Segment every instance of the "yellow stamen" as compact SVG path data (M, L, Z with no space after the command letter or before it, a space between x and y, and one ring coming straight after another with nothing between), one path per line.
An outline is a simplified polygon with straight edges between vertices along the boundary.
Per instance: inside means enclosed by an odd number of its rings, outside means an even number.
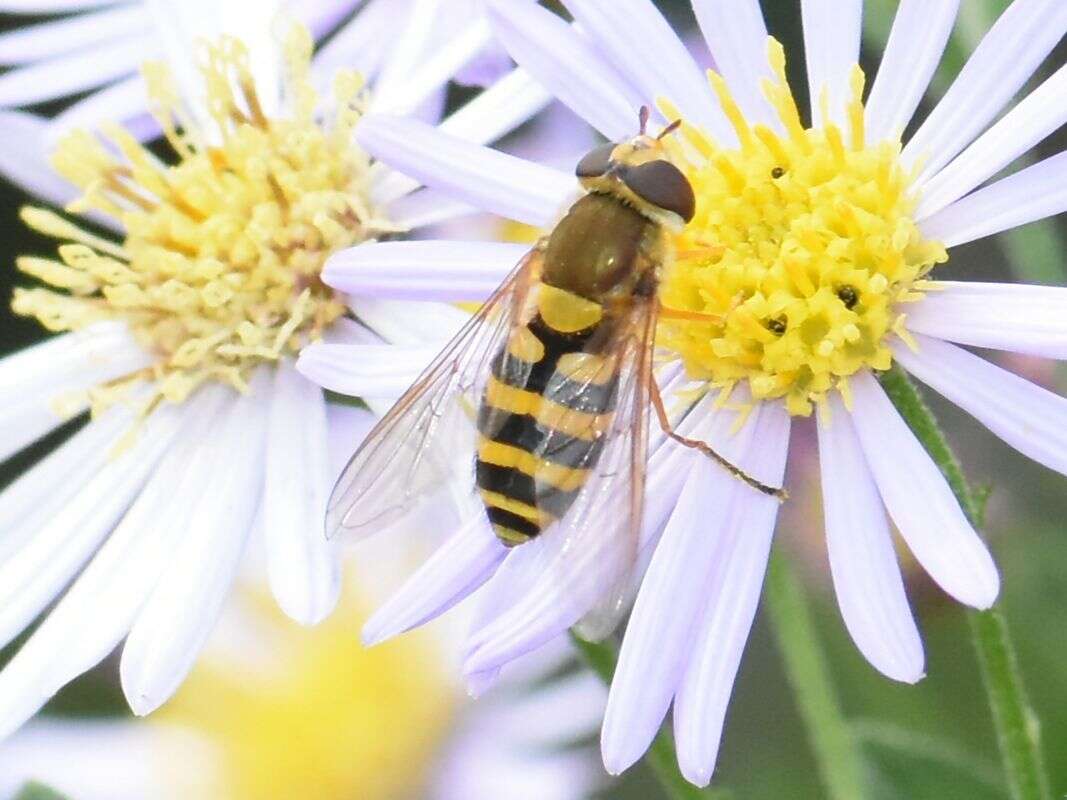
M722 79L712 73L710 80L741 144L727 149L699 129L690 130L699 158L682 163L697 196L697 215L676 240L677 258L662 281L660 299L664 307L724 317L722 325L696 325L683 319L662 318L656 342L681 357L690 377L716 387L746 381L753 399L782 398L790 414L807 415L833 390L840 390L848 403L847 377L862 369L888 369L892 360L886 338L891 332L908 339L897 304L921 298L929 270L948 259L942 244L923 239L912 217L918 199L910 188L914 176L900 164L900 141L865 142L863 97L864 77L858 66L852 69L843 125L803 128L795 100L785 80L784 50L773 39L768 49L774 78L764 82L765 95L781 121L780 133L762 125L748 126ZM696 254L710 243L722 248L713 260Z
M370 158L354 146L351 134L365 104L362 79L351 73L340 73L334 84L336 114L327 126L319 124L308 66L313 42L305 30L297 28L287 40L286 114L268 119L254 86L244 45L228 37L209 47L202 69L213 128L203 130L181 113L181 102L163 66L147 65L144 73L157 118L178 160L166 165L119 126L106 126L99 136L79 131L63 139L52 158L57 171L84 191L68 211L98 211L116 218L126 231L121 246L86 231L52 212L28 207L21 215L31 228L61 240L60 260L21 258L19 267L51 287L17 291L12 305L16 313L34 316L52 331L72 330L101 319L122 319L157 360L150 374L165 401L180 402L206 380L219 380L243 391L253 367L296 353L345 312L342 302L318 277L330 254L393 228L370 202Z
M320 625L306 629L281 616L271 598L248 593L237 597L243 631L250 631L250 647L209 649L175 697L150 719L157 728L182 732L200 746L183 759L158 767L175 789L174 796L204 800L290 800L294 798L382 800L423 796L453 712L457 692L442 667L442 652L429 635L419 631L367 650L355 634L364 618L358 603L350 601Z

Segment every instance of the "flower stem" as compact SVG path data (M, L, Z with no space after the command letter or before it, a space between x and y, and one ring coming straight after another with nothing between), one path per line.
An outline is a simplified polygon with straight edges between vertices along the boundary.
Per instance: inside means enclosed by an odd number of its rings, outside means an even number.
M669 732L663 727L655 738L644 759L659 782L669 800L728 800L730 793L718 788L699 788L689 783L679 772L674 744ZM572 641L588 665L606 684L610 685L617 663L617 653L610 641L591 643L572 633Z
M831 800L858 800L866 795L863 779L863 767L856 739L845 720L833 688L825 658L818 645L818 638L802 583L793 572L788 559L775 552L770 560L765 597L789 681L792 687L813 748L819 774Z
M1049 800L1051 794L1041 752L1039 726L1036 715L1029 704L1005 617L997 606L985 611L973 611L968 614L972 638L982 673L983 682L995 725L1000 753L1013 800ZM984 524L985 496L970 487L957 460L924 400L903 370L896 366L881 377L882 385L896 407L943 473L966 515L977 529Z

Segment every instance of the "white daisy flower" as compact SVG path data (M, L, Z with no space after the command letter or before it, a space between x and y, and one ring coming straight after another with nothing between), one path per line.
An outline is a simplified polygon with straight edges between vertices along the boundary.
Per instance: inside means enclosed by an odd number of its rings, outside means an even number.
M1018 0L997 20L941 101L903 146L898 138L912 118L949 37L959 3L902 1L880 68L864 103L859 60L861 1L801 3L814 124L806 129L784 77L784 52L767 35L759 3L694 0L693 8L719 71L707 77L649 0L564 0L576 24L519 1L492 0L490 16L496 32L517 62L612 142L633 136L637 108L646 103L685 123L667 145L697 193L697 215L677 239L678 258L662 277L659 296L667 307L727 317L724 325L662 319L656 336L666 363L659 382L676 405L682 434L703 439L764 484L782 485L791 425L817 411L826 530L834 585L846 627L869 662L892 679L913 683L924 675L923 646L908 604L890 533L890 520L923 568L946 592L964 604L986 609L999 594L998 570L937 468L895 409L875 376L895 363L967 411L1016 449L1055 470L1067 473L1067 401L963 349L959 344L1067 359L1067 288L936 281L929 274L951 248L1067 209L1067 152L983 185L1067 120L1067 67L1061 67L1012 108L1011 100L1067 31L1067 5L1057 0ZM648 564L623 642L602 733L607 770L617 774L641 758L671 706L680 768L692 783L707 785L714 770L728 701L760 593L779 506L692 451L667 442L652 426L641 549ZM568 557L581 560L588 583L569 596L545 560L568 520L532 544L507 553L486 525L463 528L366 624L365 639L377 642L433 617L488 580L495 606L467 640L466 670L483 677L579 621L610 584L611 541ZM573 175L462 141L416 121L371 116L360 125L359 139L374 155L431 187L485 210L541 227L551 225L578 193ZM450 300L484 298L522 256L521 245L423 241L366 245L334 256L323 271L326 282L357 297ZM337 388L361 395L370 379L360 347L322 344L304 353L300 370Z
M279 615L265 598L245 589L232 603L185 685L164 709L145 720L38 719L9 740L0 752L0 796L9 797L26 781L39 781L80 800L263 800L313 797L317 800L392 800L403 797L449 800L499 797L511 800L581 800L606 783L591 746L578 744L591 738L601 719L608 691L590 672L574 672L558 677L573 655L565 639L556 642L521 674L511 674L481 702L471 703L462 690L453 646L431 631L382 648L365 649L351 633L366 618L352 592L332 619L315 628L298 628Z
M171 69L147 66L148 93L177 163L165 165L119 125L103 125L99 136L77 131L60 139L50 159L82 195L69 208L111 225L119 238L98 235L46 208L26 208L22 217L34 230L60 240L59 257L20 258L19 268L47 285L17 290L12 307L61 335L0 361L0 457L7 458L74 415L92 409L90 422L0 494L0 645L10 642L79 577L0 675L0 736L17 728L60 687L107 655L125 637L121 682L132 708L141 715L157 708L178 688L212 627L247 548L263 542L272 591L286 614L309 625L329 614L339 593L335 553L322 534L323 505L333 478L326 459L330 436L356 441L362 411L338 426L321 389L294 371L294 357L305 344L323 336L336 341L437 345L465 316L452 306L369 301L355 311L318 278L325 259L335 251L384 233L396 235L470 210L431 193L373 160L350 139L365 105L408 113L424 106L486 44L485 18L444 39L439 34L456 26L455 7L440 0L415 0L408 18L392 3L372 2L313 59L310 36L288 25L278 39L273 6L226 1L197 4L198 15L186 18L187 4L158 4L152 37L164 46ZM485 143L510 131L550 99L522 70L513 69L440 124L458 134ZM55 198L56 182L35 170L45 160L48 121L9 111L4 150L25 157L22 165L4 161L10 175L44 198ZM361 60L367 41L383 46L358 72L339 70L328 100L314 91L316 69ZM210 33L234 17L245 20L255 48L230 37L195 45L194 22ZM418 372L412 363L404 379L386 373L372 397L390 398Z

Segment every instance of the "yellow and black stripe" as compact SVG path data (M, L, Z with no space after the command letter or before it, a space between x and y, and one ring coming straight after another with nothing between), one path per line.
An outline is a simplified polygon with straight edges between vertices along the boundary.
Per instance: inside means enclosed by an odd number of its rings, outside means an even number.
M504 544L513 546L530 540L567 512L587 479L600 454L613 414L618 382L617 371L603 355L611 339L611 321L588 313L589 300L555 290L553 301L558 305L551 313L545 304L531 322L513 332L507 345L495 356L478 417L479 440L476 465L476 482L493 528ZM593 323L570 333L558 314L560 302L584 313L578 317Z

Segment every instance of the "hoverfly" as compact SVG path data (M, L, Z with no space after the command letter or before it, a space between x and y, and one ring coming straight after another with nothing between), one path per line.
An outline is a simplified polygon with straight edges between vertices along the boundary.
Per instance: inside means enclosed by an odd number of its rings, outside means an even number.
M487 518L500 542L508 548L524 545L558 522L566 529L565 551L623 536L628 544L612 573L621 583L636 557L642 509L650 411L654 410L665 434L684 446L698 449L762 492L779 495L780 491L751 478L702 442L681 436L672 429L652 368L657 316L664 314L706 320L715 318L660 308L656 293L661 273L674 255L670 233L681 230L695 215L695 195L687 179L667 157L660 140L680 124L676 120L655 137L646 134L648 109L641 108L639 134L627 141L599 145L580 160L575 172L585 191L548 235L542 238L373 430L352 457L333 490L327 512L327 535L370 533L396 520L433 495L448 499L443 487L462 478L470 489L473 512Z

